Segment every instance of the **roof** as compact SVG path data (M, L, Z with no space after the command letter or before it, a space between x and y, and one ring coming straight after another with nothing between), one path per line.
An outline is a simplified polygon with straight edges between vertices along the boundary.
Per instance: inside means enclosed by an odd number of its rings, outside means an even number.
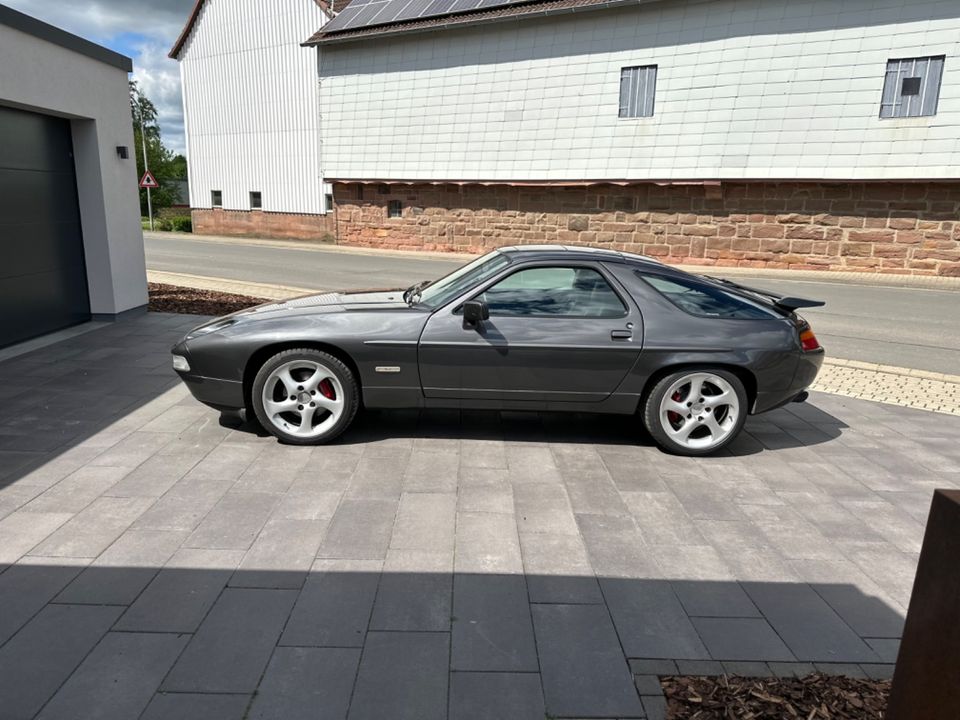
M469 10L436 15L422 16L387 22L369 22L358 25L356 20L339 30L336 22L319 30L303 44L309 46L364 39L371 36L386 36L412 32L419 32L471 25L573 12L643 4L655 0L513 0L504 0L504 4ZM404 4L407 0L387 0L388 5L394 3ZM389 11L384 10L376 16L389 16ZM429 7L437 7L436 2Z
M128 57L20 12L0 4L0 24L77 53L127 72L132 72L132 60Z
M187 41L198 19L205 1L206 0L195 0L194 6L182 31L168 54L170 58L177 59L180 53ZM342 11L349 4L351 0L313 0L329 15L334 15Z
M507 246L497 248L498 252L510 254L535 255L548 259L560 257L570 259L574 258L581 259L617 261L622 261L659 267L664 264L653 258L637 254L608 249L589 246L542 245L533 245Z

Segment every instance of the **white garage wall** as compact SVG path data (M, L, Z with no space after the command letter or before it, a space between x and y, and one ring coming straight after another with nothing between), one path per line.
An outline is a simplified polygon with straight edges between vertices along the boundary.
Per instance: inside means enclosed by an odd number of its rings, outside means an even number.
M71 118L81 222L92 314L114 315L147 304L147 291L143 242L129 100L127 72L34 36L0 24L0 102L31 111ZM129 158L122 161L117 155L116 146L128 146Z
M825 179L957 178L960 169L960 1L914 2L907 0L677 0L620 10L600 10L547 18L320 46L325 176L332 179L517 180L779 178ZM879 120L880 99L887 59L946 54L939 112L935 117ZM658 64L655 114L652 118L618 119L620 70L623 66Z
M324 194L319 167L319 124L317 79L314 51L299 45L323 25L327 18L314 0L206 0L191 35L180 54L187 142L191 207L211 208L211 190L222 190L224 209L249 210L249 192L261 191L264 211L296 213L322 213Z

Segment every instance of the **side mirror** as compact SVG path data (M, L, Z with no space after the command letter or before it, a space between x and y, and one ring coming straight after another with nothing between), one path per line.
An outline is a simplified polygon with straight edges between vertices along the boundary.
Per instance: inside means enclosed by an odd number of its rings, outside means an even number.
M463 327L466 329L477 329L483 321L489 319L489 310L488 306L485 302L477 300L472 300L464 303L462 307L463 313Z

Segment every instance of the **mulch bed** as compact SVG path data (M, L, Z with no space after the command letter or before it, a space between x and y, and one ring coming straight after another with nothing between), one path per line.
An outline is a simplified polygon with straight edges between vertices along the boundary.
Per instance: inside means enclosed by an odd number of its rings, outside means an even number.
M668 704L668 720L840 720L882 720L890 689L890 681L878 681L820 674L813 674L802 678L748 678L733 676L701 677L663 677L661 682Z
M269 299L155 283L148 283L149 297L149 310L156 312L207 315L217 316L227 314L270 301Z

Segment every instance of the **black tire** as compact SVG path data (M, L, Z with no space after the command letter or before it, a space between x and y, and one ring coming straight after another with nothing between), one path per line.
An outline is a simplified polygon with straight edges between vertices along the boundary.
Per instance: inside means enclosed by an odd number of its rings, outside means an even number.
M265 430L285 443L296 445L318 445L328 443L340 435L353 422L360 404L360 395L358 383L352 371L339 359L327 353L312 348L296 348L279 352L267 360L259 369L253 383L251 397L253 409L258 421ZM272 373L286 363L302 360L318 363L329 369L339 383L343 391L343 408L340 416L331 427L314 437L302 437L285 431L271 421L264 407L263 400L264 386Z
M647 430L660 448L669 453L684 456L706 456L717 452L735 439L742 429L749 411L747 395L743 384L737 376L729 371L707 366L685 368L667 375L658 381L645 396L641 409L643 422ZM702 448L693 448L678 442L668 434L661 419L660 410L665 395L671 387L683 378L700 373L714 375L726 381L735 393L738 403L737 413L725 435L718 443Z

